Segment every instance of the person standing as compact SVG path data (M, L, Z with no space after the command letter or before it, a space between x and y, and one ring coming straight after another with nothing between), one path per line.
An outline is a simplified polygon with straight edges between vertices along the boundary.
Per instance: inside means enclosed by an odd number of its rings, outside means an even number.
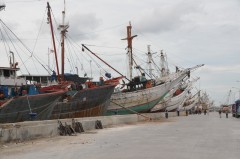
M206 115L207 111L208 110L204 109L204 115Z
M168 110L165 110L165 117L168 118Z
M226 112L226 118L228 118L228 110L226 110L225 114Z
M51 77L51 82L56 81L57 78L56 73L53 69Z
M219 115L221 119L221 114L222 112L220 108L219 111Z

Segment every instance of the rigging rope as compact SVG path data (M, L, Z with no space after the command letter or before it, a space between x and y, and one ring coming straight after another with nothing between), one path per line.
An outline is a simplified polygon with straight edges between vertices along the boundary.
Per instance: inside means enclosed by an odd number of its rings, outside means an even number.
M2 25L2 26L6 26L2 28L5 30L5 31L7 35L13 46L19 57L25 68L29 75L30 75L30 73L27 68L25 64L26 61L24 62L21 57L13 43L10 37L5 28L6 27L12 34L16 39L17 37L17 39L28 52L32 55L32 53L28 47L23 43L13 31L0 19L0 21ZM38 61L40 65L43 65L42 66L49 74L49 70L42 64L42 62L41 63L39 59L41 58L36 58L38 57L33 55L34 58ZM21 49L20 46L19 48Z
M31 56L31 58L33 54L38 40L39 38L40 33L43 23L46 13L47 9L46 7L44 14L40 27L38 34L33 47Z
M72 45L70 46L74 46L72 48L74 53L77 58L76 62L77 64L77 60L80 62L81 66L83 66L83 64L81 60L80 60L78 56L78 55L80 55L75 52L82 52L80 50L82 49L78 50L78 49L73 43L72 41L74 40L70 39L72 38L67 35L66 40ZM90 61L82 54L81 54L83 58L87 61ZM84 67L81 68L83 69L84 73L86 73L86 71Z
M10 50L10 49L9 45L7 45L9 50L7 52L6 44L8 44L4 41L6 41L4 34L2 33L2 29L0 29L1 34L4 46L8 60L9 61L10 61L10 57L9 57L8 53Z
M6 31L5 32L13 46L21 61L23 62L23 61L21 57L13 43L9 35L5 29L5 27L14 35L15 35L5 24L0 18L0 21L3 27L3 25L6 26L2 28ZM27 72L30 74L25 64L23 63L24 66ZM20 40L20 39L19 38L19 40Z
M71 70L74 70L74 68L73 65L77 66L73 59L74 59L71 52L71 50L69 45L69 42L66 40L66 44L68 49L68 52L67 52L69 56L69 58L70 58L71 62L69 61L70 67L71 67ZM69 59L68 60L69 60Z
M95 64L99 67L97 68L101 68L106 74L108 72L102 67L101 66L93 57L88 54L87 54L89 58L91 58L94 63L95 61ZM80 48L82 48L82 46L81 46L75 42L74 42L76 45L77 46ZM68 34L68 38L71 38L69 36Z

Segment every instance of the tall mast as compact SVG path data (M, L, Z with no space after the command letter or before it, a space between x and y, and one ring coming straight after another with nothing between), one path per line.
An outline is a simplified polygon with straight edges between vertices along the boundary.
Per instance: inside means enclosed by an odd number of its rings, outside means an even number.
M128 47L127 45L128 50L129 64L129 70L130 80L132 80L132 75L133 61L132 46L132 39L135 37L137 37L137 35L132 36L131 33L132 25L131 27L131 22L129 22L129 26L127 26L127 38L121 40L127 40L128 42Z
M56 49L55 40L53 29L52 21L51 14L50 10L51 8L49 4L49 2L47 2L48 14L47 12L48 16L48 19L50 23L51 32L52 36L52 40L53 44L55 57L57 70L58 80L60 83L60 79L59 70L58 61Z
M163 54L163 50L161 50L160 54L160 58L161 72L161 76L164 77L165 75L166 68L165 67L165 59Z
M65 51L65 46L64 48L65 44L65 37L67 30L69 26L70 25L65 24L65 0L64 1L64 11L62 11L62 23L63 24L59 25L59 29L61 30L61 44L62 60L62 76L61 78L63 82L64 80L64 67Z
M161 77L163 77L167 75L168 74L169 74L168 64L166 58L166 53L164 56L163 51L162 49L160 52L160 61L161 73Z
M152 64L151 60L152 62L152 55L150 49L150 45L147 45L148 51L147 56L148 54L148 61L149 73L151 80L152 78L152 67L151 62Z

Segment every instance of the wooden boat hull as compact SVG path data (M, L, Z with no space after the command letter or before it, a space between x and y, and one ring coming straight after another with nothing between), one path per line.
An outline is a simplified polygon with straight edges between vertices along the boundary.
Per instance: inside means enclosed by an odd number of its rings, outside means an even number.
M173 96L175 92L178 88L178 85L176 85L175 88L174 88L165 96L163 100L162 100L154 106L151 110L152 113L159 112L164 112L166 107L167 107L167 103L170 101Z
M180 94L179 95L172 98L170 102L168 102L166 107L165 110L170 111L168 112L173 111L174 111L178 109L178 108L181 109L186 99L187 99L188 89L185 90Z
M62 100L63 96L66 92L62 91L51 93L28 96L29 101L32 112L37 114L35 118L30 118L30 110L27 101L27 96L23 96L10 100L3 105L0 109L0 123L10 123L26 121L31 120L49 120L54 119L75 118L82 117L99 116L105 113L110 102L110 98L114 90L115 85L107 85L99 87L92 88L76 91L74 95L71 100L72 101L66 102L58 102Z
M155 100L152 100L152 101L140 104L130 107L127 107L130 109L136 112L143 113L149 112L149 110L157 104L164 96L163 94L163 96ZM132 111L125 109L108 109L107 113L105 114L108 115L118 115L131 114L132 112Z
M125 108L127 108L133 110L137 112L142 113L150 112L151 109L160 101L165 97L167 93L185 77L186 77L186 74L182 74L177 78L173 80L157 86L141 90L139 90L131 92L121 92L115 93L112 95L110 105L106 114L106 115L123 114L128 114L133 113Z
M110 98L114 90L115 86L116 85L107 85L99 87L86 89L78 91L69 102L58 102L46 111L46 113L42 115L39 119L55 119L74 118L85 117L100 116L104 114L105 113L110 102Z
M184 110L189 110L195 107L197 103L197 101L195 101L195 102L187 106L183 107Z
M176 111L178 109L182 109L183 106L185 101L188 99L189 95L188 93L191 88L192 84L192 82L188 83L186 83L184 87L188 87L184 89L184 91L179 94L179 95L171 97L171 95L164 101L161 102L156 105L151 111L152 112L163 112L167 110L168 111ZM174 91L175 93L175 89L172 89L170 92ZM170 96L170 100L169 98Z
M184 105L182 109L187 110L189 110L193 108L197 105L198 101L198 97L196 96L192 99L187 100L192 104L189 104L185 106ZM187 103L186 101L185 104Z
M0 107L0 123L11 123L24 121L33 120L33 119L30 114L35 112L37 116L50 106L54 104L59 100L60 100L65 92L66 91L57 91L57 92L42 94L27 96L21 96L15 97L10 99L6 102Z

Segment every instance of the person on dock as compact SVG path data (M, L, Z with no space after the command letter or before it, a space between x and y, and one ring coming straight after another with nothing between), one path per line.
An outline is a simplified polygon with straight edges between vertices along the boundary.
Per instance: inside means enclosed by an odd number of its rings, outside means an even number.
M207 113L207 110L205 108L204 110L204 115L208 114Z
M226 112L226 118L228 118L228 110L226 110L225 114Z
M219 115L221 119L221 115L222 111L223 110L219 109Z
M165 110L165 118L168 118L168 110Z

